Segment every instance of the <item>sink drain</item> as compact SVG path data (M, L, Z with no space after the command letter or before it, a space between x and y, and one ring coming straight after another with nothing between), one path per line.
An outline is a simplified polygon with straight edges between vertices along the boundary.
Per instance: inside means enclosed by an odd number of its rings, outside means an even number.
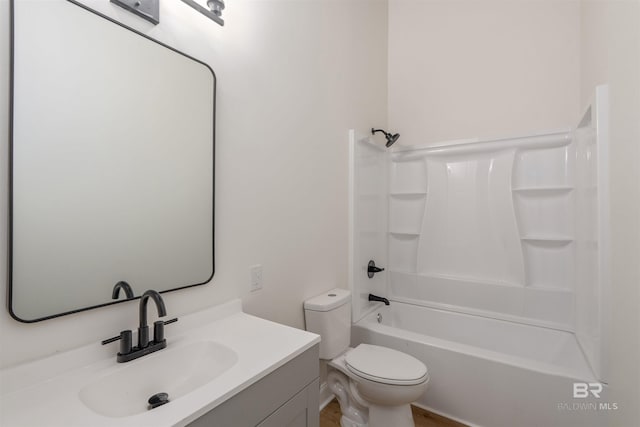
M149 405L148 408L149 410L153 409L159 406L161 406L169 402L169 397L167 393L162 392L152 395L148 400Z

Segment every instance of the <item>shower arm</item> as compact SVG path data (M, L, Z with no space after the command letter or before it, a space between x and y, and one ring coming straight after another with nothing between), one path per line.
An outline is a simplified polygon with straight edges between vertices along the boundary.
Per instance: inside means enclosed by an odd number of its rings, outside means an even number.
M385 137L389 137L390 134L387 132L381 129L376 129L372 128L371 130L372 134L374 134L378 132L382 132L385 136Z

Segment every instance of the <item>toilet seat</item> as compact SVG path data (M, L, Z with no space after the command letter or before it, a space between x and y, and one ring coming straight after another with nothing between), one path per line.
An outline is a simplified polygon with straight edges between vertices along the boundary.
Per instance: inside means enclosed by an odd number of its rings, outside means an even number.
M396 385L415 385L425 382L428 378L428 374L426 366L419 360L407 354L389 348L373 345L365 344L361 344L352 350L347 352L345 359L347 369L354 374L365 379L385 384Z

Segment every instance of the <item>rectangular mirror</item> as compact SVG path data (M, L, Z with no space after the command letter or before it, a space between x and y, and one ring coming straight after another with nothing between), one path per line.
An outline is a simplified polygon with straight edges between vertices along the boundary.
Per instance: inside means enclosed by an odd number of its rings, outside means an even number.
M19 321L32 322L112 303L112 289L118 281L128 282L137 298L147 289L167 291L209 282L214 272L213 231L215 75L207 65L70 0L12 0L12 70L10 168L10 252L9 308L12 316Z

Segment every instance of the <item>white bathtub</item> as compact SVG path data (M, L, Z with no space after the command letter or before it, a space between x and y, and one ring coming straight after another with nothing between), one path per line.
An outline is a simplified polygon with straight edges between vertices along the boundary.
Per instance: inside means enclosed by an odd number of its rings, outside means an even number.
M598 427L605 425L614 405L607 398L606 386L598 398L573 398L573 382L596 383L595 379L572 333L392 301L390 307L383 306L352 326L352 344L367 343L391 347L417 357L427 365L431 379L429 389L416 405L472 426L493 427L561 427L569 426ZM376 319L381 314L381 323Z

